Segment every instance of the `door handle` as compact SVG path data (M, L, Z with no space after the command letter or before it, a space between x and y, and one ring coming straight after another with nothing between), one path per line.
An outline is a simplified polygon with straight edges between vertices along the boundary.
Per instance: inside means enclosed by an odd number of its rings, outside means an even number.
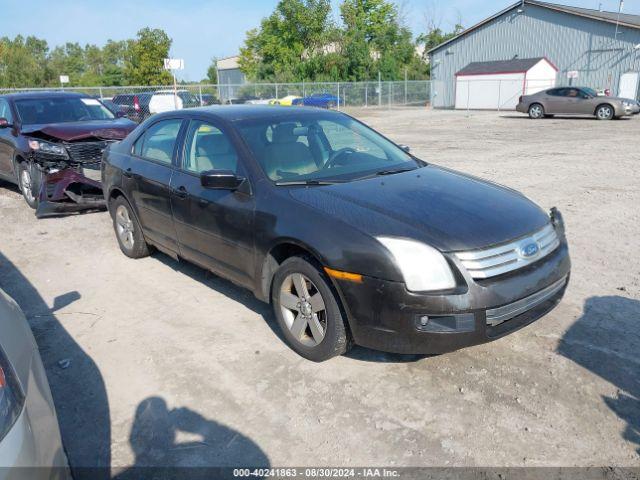
M186 199L188 197L188 193L185 187L183 185L172 191L173 195L177 197L182 199Z
M137 180L141 178L141 175L136 173L133 173L131 168L130 167L123 171L123 175L128 178L131 178Z

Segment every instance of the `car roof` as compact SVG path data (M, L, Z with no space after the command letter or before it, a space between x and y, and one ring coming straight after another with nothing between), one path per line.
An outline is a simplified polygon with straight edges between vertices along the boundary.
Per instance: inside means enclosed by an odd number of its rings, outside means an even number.
M178 110L155 115L154 118L159 118L163 116L180 117L188 118L196 115L200 116L204 115L230 122L237 122L247 120L259 120L266 119L281 120L320 117L324 117L333 115L342 117L342 113L329 110L320 110L316 108L308 107L288 107L276 105L215 105L210 106Z
M90 97L90 95L81 93L72 92L50 91L31 91L29 92L19 92L2 95L0 95L0 98L4 98L12 100L35 99L62 98L85 98Z

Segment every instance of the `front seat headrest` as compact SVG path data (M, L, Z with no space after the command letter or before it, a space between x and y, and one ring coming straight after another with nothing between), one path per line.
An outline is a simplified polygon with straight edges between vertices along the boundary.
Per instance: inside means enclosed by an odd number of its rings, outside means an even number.
M286 123L278 125L274 128L273 133L273 143L293 143L297 141L299 136L295 131L297 126L293 123Z

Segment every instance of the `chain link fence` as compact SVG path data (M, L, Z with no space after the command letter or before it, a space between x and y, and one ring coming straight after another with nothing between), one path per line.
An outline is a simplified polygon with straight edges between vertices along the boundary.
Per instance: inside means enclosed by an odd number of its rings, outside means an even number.
M139 122L156 113L179 109L221 104L265 104L298 105L337 109L355 107L388 108L410 106L424 107L430 104L431 94L431 81L372 81L370 82L280 83L252 83L232 85L200 84L178 85L176 90L171 86L82 87L48 88L0 89L0 94L31 91L61 91L82 93L102 100L108 108L118 115L125 116Z

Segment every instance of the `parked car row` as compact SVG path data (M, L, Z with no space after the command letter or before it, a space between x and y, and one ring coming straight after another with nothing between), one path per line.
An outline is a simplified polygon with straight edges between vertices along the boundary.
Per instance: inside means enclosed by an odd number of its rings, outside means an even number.
M493 340L534 321L556 305L568 283L570 264L561 214L546 214L521 195L511 190L426 163L350 116L338 112L309 108L284 109L249 105L171 110L146 119L139 126L127 119L117 118L99 100L72 93L26 93L0 96L0 164L3 178L18 184L28 204L42 216L106 206L112 216L116 238L124 254L137 259L156 249L202 266L251 290L259 299L269 302L290 346L301 355L317 362L345 352L354 343L382 350L403 353L439 353ZM83 173L88 163L100 164L101 182L87 178Z
M137 123L141 122L153 114L186 108L192 108L202 106L206 106L221 103L212 94L203 94L197 96L186 90L180 90L166 89L152 92L145 92L117 94L109 103L114 105L118 112Z
M495 340L540 319L559 303L569 282L571 265L562 216L555 208L548 214L516 191L428 163L347 114L315 108L283 108L249 105L166 110L136 124L113 113L97 99L73 93L28 93L0 96L0 176L19 185L26 202L43 216L90 207L106 206L112 219L115 236L122 253L136 260L156 250L200 266L252 291L257 298L270 304L286 343L302 357L319 362L346 353L353 344L395 353L438 354ZM44 378L32 337L15 303L0 294L0 464L41 463L63 468L66 464L48 388L31 388L29 377ZM16 457L12 445L31 421L37 421L43 438L33 438L29 456ZM89 163L100 164L100 183L83 174Z

